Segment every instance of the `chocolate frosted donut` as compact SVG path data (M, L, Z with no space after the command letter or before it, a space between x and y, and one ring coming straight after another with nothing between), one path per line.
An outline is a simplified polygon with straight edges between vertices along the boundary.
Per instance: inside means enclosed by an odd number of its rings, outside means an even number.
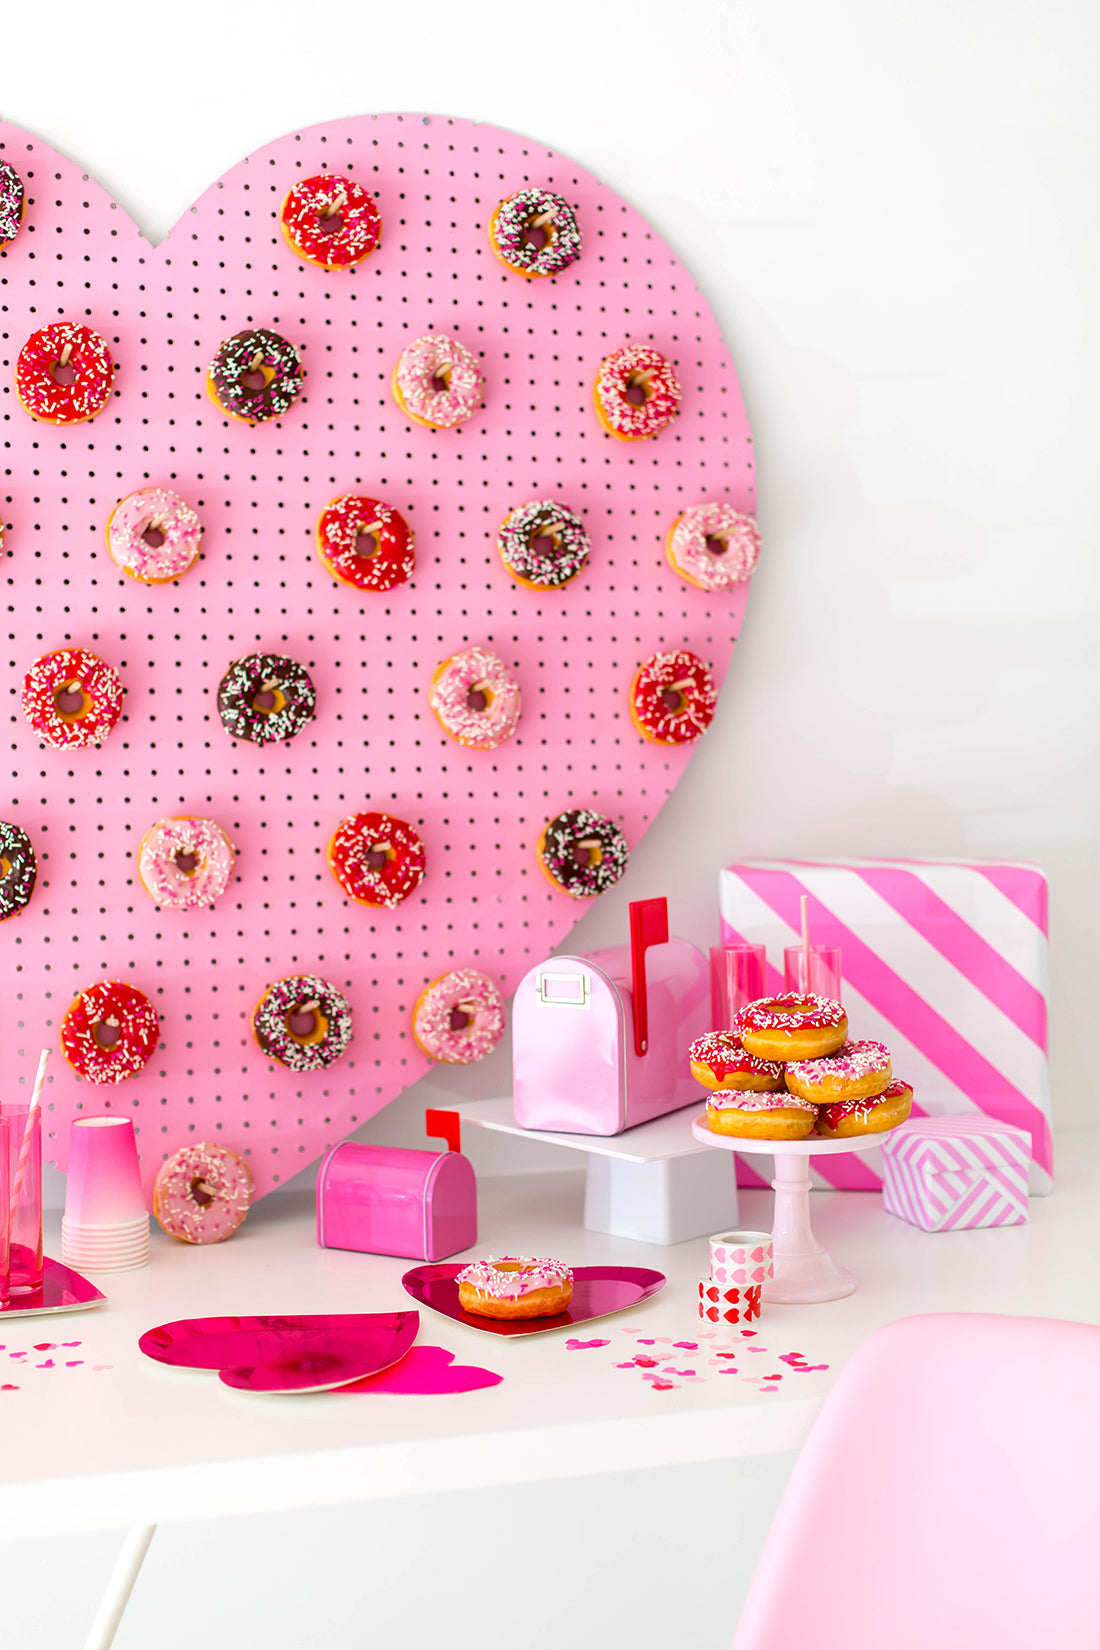
M590 542L582 522L574 513L554 501L531 501L510 512L498 531L498 548L505 568L516 581L528 588L538 590L559 588L575 577L588 562Z
M287 339L267 329L250 329L236 334L220 346L208 371L207 386L211 398L223 413L230 417L253 424L280 418L290 409L302 387L303 371L297 350Z
M581 255L581 239L574 213L564 198L545 189L532 186L508 197L495 210L488 230L495 255L510 270L529 277L547 277L561 272Z
M347 1000L333 985L315 976L291 976L271 985L253 1010L251 1025L254 1038L263 1052L292 1070L301 1072L320 1070L330 1065L343 1055L352 1037L352 1012Z
M298 733L315 714L316 696L312 681L304 667L287 657L267 654L253 654L233 663L220 682L217 697L218 710L224 727L232 737L260 744L288 740Z
M24 908L30 901L36 884L37 866L34 848L27 833L13 823L0 821L0 921L6 920Z
M23 221L26 201L23 181L15 169L6 161L0 159L0 248L7 246L15 237Z
M625 835L613 822L585 808L565 811L548 822L538 842L537 851L541 867L553 884L575 898L587 898L603 893L616 882L626 869L629 851Z

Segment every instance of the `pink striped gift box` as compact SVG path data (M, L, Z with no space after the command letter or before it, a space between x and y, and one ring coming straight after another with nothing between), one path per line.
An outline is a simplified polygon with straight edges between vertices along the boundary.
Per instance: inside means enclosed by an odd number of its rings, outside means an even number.
M1026 1132L986 1117L960 1116L912 1120L885 1137L882 1150L884 1174L883 1204L886 1211L929 1232L1021 1224L1028 1220L1028 1178L1031 1143Z
M892 1051L894 1074L914 1086L914 1115L985 1115L1026 1133L1030 1141L1030 1191L1051 1190L1053 1163L1047 1059L1047 884L1039 868L1015 863L850 860L841 862L754 861L733 865L721 871L720 903L723 943L763 942L768 950L767 990L782 990L782 948L800 941L800 895L807 894L812 941L842 948L843 997L853 1037L884 1041ZM877 1190L882 1184L881 1151L816 1159L811 1172L815 1185ZM758 1186L766 1183L747 1159L739 1159L739 1183Z

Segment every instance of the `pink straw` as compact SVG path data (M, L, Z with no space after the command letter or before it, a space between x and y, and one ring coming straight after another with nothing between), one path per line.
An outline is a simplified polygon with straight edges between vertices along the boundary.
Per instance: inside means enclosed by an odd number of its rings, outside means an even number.
M14 1219L14 1213L24 1177L32 1143L34 1118L39 1108L45 1077L47 1063L51 1052L49 1048L44 1048L41 1053L39 1064L25 1125L19 1157L11 1186L9 1206L9 1222Z
M804 988L808 993L810 989L810 949L808 907L808 895L802 894L800 898L800 903L802 938Z

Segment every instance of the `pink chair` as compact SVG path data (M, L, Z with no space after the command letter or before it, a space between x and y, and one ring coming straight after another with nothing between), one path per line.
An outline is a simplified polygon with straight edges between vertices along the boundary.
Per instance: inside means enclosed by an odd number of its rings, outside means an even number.
M1100 1326L1052 1320L960 1314L916 1317L889 1324L861 1346L832 1391L798 1460L762 1552L732 1650L1097 1650L1100 1645Z

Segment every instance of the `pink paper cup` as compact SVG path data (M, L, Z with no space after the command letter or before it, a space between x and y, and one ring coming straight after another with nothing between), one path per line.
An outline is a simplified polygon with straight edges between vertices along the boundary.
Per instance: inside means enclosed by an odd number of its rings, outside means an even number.
M756 1231L734 1231L713 1236L709 1239L711 1262L711 1279L716 1286L743 1288L760 1285L772 1278L774 1270L771 1233Z
M141 1181L133 1124L130 1118L113 1116L80 1117L72 1123L65 1209L65 1219L76 1228L129 1226L147 1213Z

